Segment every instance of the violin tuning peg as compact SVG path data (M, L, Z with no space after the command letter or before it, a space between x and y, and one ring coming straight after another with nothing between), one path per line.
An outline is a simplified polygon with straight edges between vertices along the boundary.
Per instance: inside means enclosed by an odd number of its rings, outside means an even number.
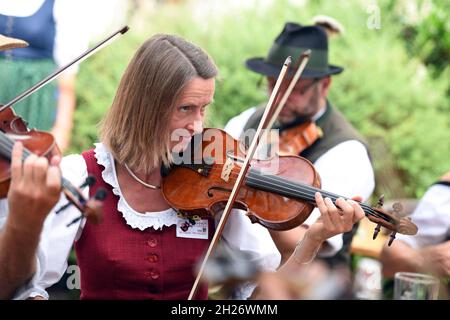
M378 224L374 231L373 238L374 241L377 237L381 229L381 225L379 224Z
M395 239L396 233L397 232L392 232L390 236L390 239L388 243L388 246L392 246L391 245Z
M377 207L379 208L383 207L384 203L384 194L380 196L377 203Z
M88 176L85 180L79 187L81 189L85 188L87 186L91 186L95 184L96 180L96 178L95 177L90 175L91 176Z
M170 171L170 168L168 166L162 165L160 169L160 171L161 177L165 177L169 175Z
M66 204L62 206L54 212L56 213L54 214L58 214L60 213L70 206L72 204L70 202L66 203Z
M65 226L68 227L69 227L77 222L83 218L83 215L80 215L80 216L74 219L69 223Z
M99 188L96 192L94 197L96 200L100 200L100 201L105 199L107 194L106 190L103 188Z

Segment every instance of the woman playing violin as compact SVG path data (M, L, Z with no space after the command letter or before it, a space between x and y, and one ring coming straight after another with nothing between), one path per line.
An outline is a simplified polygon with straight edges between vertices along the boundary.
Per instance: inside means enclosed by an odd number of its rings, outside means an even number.
M161 190L161 166L171 164L171 151L180 151L190 142L192 135L202 132L206 109L213 100L217 68L211 58L199 47L179 37L161 34L150 38L138 50L125 71L112 104L100 126L100 141L94 148L79 155L72 155L62 158L61 166L62 174L76 185L81 184L89 173L97 179L96 185L84 189L85 194L94 194L101 186L108 192L104 204L104 215L102 224L95 225L83 219L70 224L79 214L72 206L57 215L55 211L66 203L63 198L50 213L52 219L51 228L42 237L43 258L46 262L45 267L38 280L30 286L29 295L48 297L44 289L58 281L66 269L69 250L74 242L81 276L81 299L187 299L195 278L195 266L204 254L213 236L215 227L214 217L203 217L199 220L192 221L177 213L166 201ZM328 199L324 199L318 193L316 199L322 218L311 226L293 256L285 265L292 267L311 261L325 239L351 229L354 223L364 216L361 206L353 202L340 199L336 202L341 211ZM256 238L251 232L235 234L232 227L247 219L239 210L235 210L224 229L223 238L230 246L253 252L252 244ZM265 252L256 252L253 262L263 265L273 257ZM207 299L207 286L203 284L197 292L196 299Z

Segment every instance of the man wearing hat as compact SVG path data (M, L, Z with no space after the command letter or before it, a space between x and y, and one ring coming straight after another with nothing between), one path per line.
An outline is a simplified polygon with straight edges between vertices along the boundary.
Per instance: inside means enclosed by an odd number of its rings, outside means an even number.
M46 158L32 155L27 158L22 166L22 145L16 144L12 150L11 171L11 181L8 194L9 213L6 217L0 213L0 299L17 298L23 298L31 295L31 284L38 277L33 277L34 274L38 275L43 268L42 261L36 264L36 255L40 254L38 244L47 214L60 198L61 178L59 167L60 156L52 158L50 166ZM0 35L0 51L26 47L27 43L21 40ZM29 285L24 285L28 281ZM7 210L0 210L2 212Z
M324 28L320 26L304 26L288 22L275 40L266 58L250 58L246 62L247 68L266 77L270 93L273 89L277 78L286 57L291 56L294 65L302 53L309 48L312 52L311 57L303 73L278 117L276 127L281 131L309 120L313 121L322 131L322 136L299 154L312 162L320 175L323 189L349 198L358 196L367 201L374 189L374 174L367 147L363 139L344 117L327 99L332 81L331 76L341 73L344 69L328 63L328 39ZM284 232L269 231L257 225L253 226L260 229L261 238L266 240L268 231L279 250L282 263L295 248L298 240L305 231L320 215L316 208L302 226ZM352 232L330 238L319 252L319 257L327 257L331 265L342 263L350 264L350 256L349 247L356 227ZM256 129L264 111L264 106L252 108L231 119L224 129L236 138L242 137L245 130ZM292 78L295 72L292 67L287 74Z

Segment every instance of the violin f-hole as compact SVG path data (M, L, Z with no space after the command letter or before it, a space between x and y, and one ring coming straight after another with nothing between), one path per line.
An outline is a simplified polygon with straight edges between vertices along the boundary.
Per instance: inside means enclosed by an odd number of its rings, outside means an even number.
M227 188L217 186L213 186L211 187L207 190L207 194L209 198L212 198L214 196L212 192L210 191L215 190L217 190L225 192L231 193L232 190Z

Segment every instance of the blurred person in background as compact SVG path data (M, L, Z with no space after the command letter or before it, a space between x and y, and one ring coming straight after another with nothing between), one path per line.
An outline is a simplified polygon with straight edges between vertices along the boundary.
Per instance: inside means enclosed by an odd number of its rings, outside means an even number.
M397 240L393 243L391 247L384 246L381 256L381 261L383 265L383 273L385 277L393 278L396 272L417 272L432 273L444 279L449 286L450 272L450 172L448 172L439 179L439 181L430 186L420 201L418 205L410 217L418 227L418 232L415 236L397 235Z

